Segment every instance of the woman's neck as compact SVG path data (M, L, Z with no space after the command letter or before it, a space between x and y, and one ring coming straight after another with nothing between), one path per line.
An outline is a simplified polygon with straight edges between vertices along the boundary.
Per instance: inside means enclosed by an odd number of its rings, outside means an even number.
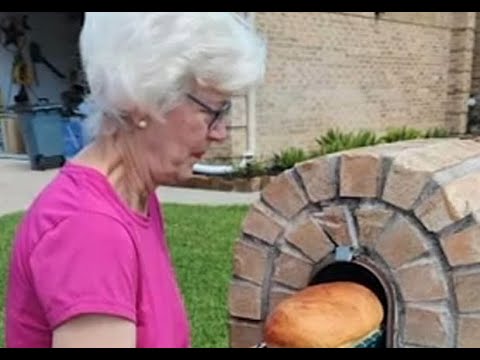
M104 174L118 194L132 210L146 215L148 198L154 188L148 180L145 171L141 172L139 163L134 160L132 152L129 148L127 143L120 142L112 136L103 138L95 141L81 152L73 161L75 163L86 165L99 171Z

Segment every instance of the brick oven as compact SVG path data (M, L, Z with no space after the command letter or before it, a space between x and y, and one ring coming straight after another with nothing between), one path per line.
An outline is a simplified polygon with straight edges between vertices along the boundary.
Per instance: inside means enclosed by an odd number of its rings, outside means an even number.
M233 276L229 293L230 343L232 347L250 347L261 343L264 322L269 313L281 300L310 285L328 281L347 280L358 282L371 288L382 302L385 312L385 347L480 347L480 143L473 140L451 139L431 139L410 141L353 150L318 158L301 164L277 177L261 194L260 200L252 206L243 223L240 236L235 245Z

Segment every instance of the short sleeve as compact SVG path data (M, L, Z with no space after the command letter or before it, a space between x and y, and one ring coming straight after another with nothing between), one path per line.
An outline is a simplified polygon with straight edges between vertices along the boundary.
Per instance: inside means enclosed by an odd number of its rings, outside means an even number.
M53 329L73 317L84 314L104 314L122 317L136 322L136 299L138 276L137 258L133 240L124 226L116 220L103 214L81 213L66 219L45 235L34 248L30 256L30 264L35 290L44 309L47 320Z

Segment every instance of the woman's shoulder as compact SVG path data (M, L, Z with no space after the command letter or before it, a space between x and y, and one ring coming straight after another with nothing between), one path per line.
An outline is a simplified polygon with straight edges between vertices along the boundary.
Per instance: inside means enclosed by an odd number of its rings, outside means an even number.
M75 219L83 221L83 219L90 219L90 222L93 226L95 219L101 219L112 224L120 224L127 228L128 222L102 183L95 178L95 174L79 171L80 169L70 167L66 167L61 169L54 179L40 192L26 212L22 226L29 228L29 232L40 236L55 229L60 224L68 220Z
M131 253L136 246L135 233L128 221L124 221L110 212L100 210L80 208L62 213L58 210L54 210L50 208L40 209L35 212L27 213L20 226L16 240L25 254L29 256L34 252L42 252L37 249L48 249L45 255L73 250L78 251L84 250L99 251L103 249L115 249L115 253L125 251Z

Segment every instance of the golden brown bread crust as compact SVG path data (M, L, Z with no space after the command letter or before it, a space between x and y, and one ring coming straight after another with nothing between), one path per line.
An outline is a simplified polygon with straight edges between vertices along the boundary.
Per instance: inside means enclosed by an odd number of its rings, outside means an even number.
M332 282L311 286L304 289L281 302L268 317L265 326L265 342L268 347L279 347L302 348L312 347L317 348L327 348L350 347L357 343L379 328L384 316L382 304L373 292L367 288L359 284L351 282Z

